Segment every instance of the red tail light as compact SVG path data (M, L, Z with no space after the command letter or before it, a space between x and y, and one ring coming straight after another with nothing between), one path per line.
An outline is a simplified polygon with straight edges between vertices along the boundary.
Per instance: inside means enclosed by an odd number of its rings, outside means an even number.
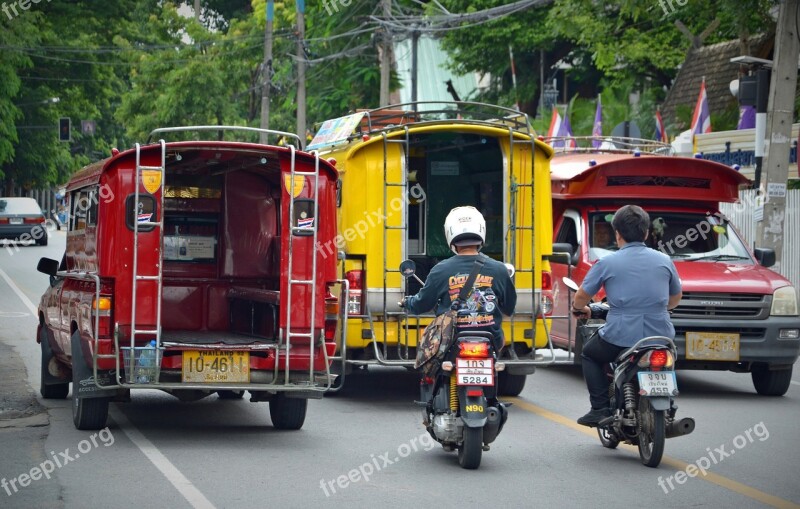
M345 274L350 286L347 307L348 315L361 315L365 314L364 310L363 289L365 278L365 270L353 270L348 272Z
M659 371L664 368L669 369L673 368L674 364L674 359L672 353L667 350L652 350L645 353L639 360L637 364L639 367L651 369L655 371Z
M489 357L489 347L488 343L482 342L463 342L459 344L460 353L459 351L459 357L485 358Z
M650 355L650 364L651 368L662 368L667 364L667 360L668 356L666 350L655 350Z
M9 218L0 218L0 224L9 224Z
M548 271L542 271L542 283L541 306L541 314L545 316L553 315L554 307L554 302L552 290L553 290L552 279L552 274Z
M111 315L112 307L112 298L109 296L101 296L99 300L93 299L93 313L99 315L97 336L100 337L108 337L112 335L112 319Z
M45 218L42 216L43 217L24 218L24 223L27 224L41 224L45 222Z

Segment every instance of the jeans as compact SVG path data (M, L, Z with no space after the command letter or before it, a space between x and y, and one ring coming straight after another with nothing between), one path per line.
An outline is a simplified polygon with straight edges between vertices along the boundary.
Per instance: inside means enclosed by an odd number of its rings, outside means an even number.
M604 368L609 363L615 360L619 354L627 348L616 346L605 341L596 333L583 347L582 356L582 369L589 393L592 410L610 408L609 381Z

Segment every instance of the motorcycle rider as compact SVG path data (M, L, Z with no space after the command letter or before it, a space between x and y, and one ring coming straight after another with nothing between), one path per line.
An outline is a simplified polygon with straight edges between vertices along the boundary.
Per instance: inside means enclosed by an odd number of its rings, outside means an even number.
M471 205L452 208L445 220L444 227L446 239L455 256L437 263L431 270L424 285L416 295L405 298L402 304L412 313L419 314L435 308L436 315L446 312L466 281L476 260L481 256L485 264L475 282L473 291L458 313L456 322L457 330L486 331L492 334L495 350L499 353L505 344L501 326L502 314L511 315L514 311L517 298L515 287L504 264L480 254L486 235L486 225L483 215Z
M582 347L582 368L590 397L591 411L577 420L578 424L592 427L611 415L608 383L603 366L614 361L619 354L643 338L651 336L664 336L674 339L675 331L667 311L677 306L682 297L681 284L674 265L669 256L645 246L650 226L649 215L640 207L633 205L625 205L615 212L612 223L619 250L598 260L588 272L574 298L572 306L574 314L586 318L590 316L588 304L593 296L604 286L610 310L604 327Z

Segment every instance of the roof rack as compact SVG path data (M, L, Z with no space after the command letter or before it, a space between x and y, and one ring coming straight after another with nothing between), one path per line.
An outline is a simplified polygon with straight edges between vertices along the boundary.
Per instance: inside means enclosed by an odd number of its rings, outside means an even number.
M557 154L570 153L597 153L622 154L629 153L633 154L640 153L671 156L675 154L673 147L668 143L645 139L625 137L614 137L608 136L604 137L592 136L562 136L560 137L545 137L541 140L551 145Z
M299 136L293 133L258 128L242 126L214 125L204 125L200 126L188 126L157 128L149 133L146 143L150 143L154 135L159 134L168 133L185 132L216 131L221 133L225 131L244 132L272 135L285 138L289 140L294 144L296 148L300 148L300 140Z

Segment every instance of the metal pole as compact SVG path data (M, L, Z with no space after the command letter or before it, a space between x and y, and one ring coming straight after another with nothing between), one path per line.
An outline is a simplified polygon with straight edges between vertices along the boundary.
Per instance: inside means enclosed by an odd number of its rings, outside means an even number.
M201 9L201 4L200 0L195 0L194 3L194 10L195 16L198 22L200 21Z
M273 0L268 0L266 6L266 18L264 60L262 66L262 83L261 106L261 118L260 127L263 129L269 129L269 117L270 113L269 106L269 99L271 88L272 64L273 31L274 9L274 4ZM265 133L260 133L260 143L264 144L268 144L268 135Z
M306 124L306 89L305 78L306 62L304 34L305 30L304 23L305 0L297 0L297 51L296 55L298 60L297 65L298 80L297 87L297 133L300 138L300 148L304 149L307 143L306 136L307 127Z
M767 120L767 111L769 96L770 71L767 69L759 69L756 73L756 106L755 139L755 170L753 188L756 189L760 188L764 152Z
M786 206L786 189L787 185L792 122L794 117L794 97L798 76L798 57L800 46L795 18L800 0L786 0L781 3L777 25L775 53L770 83L769 102L767 117L767 139L764 163L766 170L764 189L768 200L763 207L763 219L757 224L757 234L761 247L774 249L776 258L774 270L780 272L783 247Z
M418 48L419 32L415 30L412 33L412 55L411 78L411 82L412 86L411 91L411 100L414 106L414 111L417 111L418 83Z
M380 92L379 105L381 107L389 105L390 86L392 57L392 35L388 26L383 26L382 37L381 72ZM384 18L388 20L391 16L391 0L381 0L382 4Z

